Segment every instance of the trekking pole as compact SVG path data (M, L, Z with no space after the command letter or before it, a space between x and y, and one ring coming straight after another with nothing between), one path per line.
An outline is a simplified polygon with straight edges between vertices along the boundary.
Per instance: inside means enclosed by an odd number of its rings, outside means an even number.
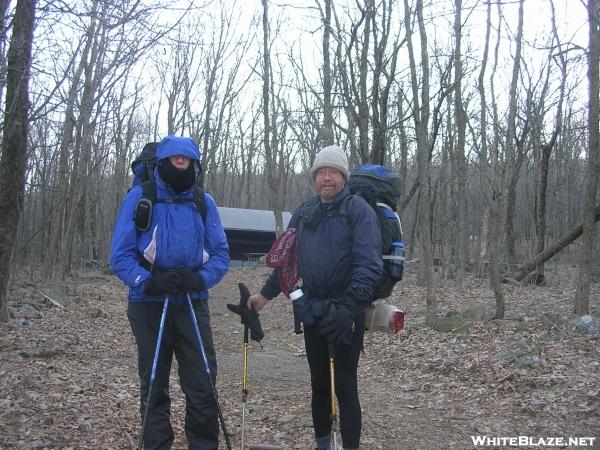
M247 325L244 325L243 356L243 362L242 385L242 410L241 433L241 449L244 450L245 423L245 410L248 392L247 385L248 359L249 347L249 343L248 339L249 329Z
M164 301L162 313L160 321L159 330L154 355L150 378L150 382L145 404L145 409L142 424L142 428L138 444L138 449L143 450L143 442L149 408L153 386L156 374L157 365L159 356L163 333L165 320L166 318L169 300L169 296L166 296Z
M193 307L189 292L186 292L187 300L195 331L196 336L200 347L200 352L204 362L205 369L215 401L216 406L217 408L218 416L226 443L227 449L231 450L231 445L228 434L219 403L216 388L212 378L212 375L207 358L203 342L195 313Z
M336 408L335 385L335 377L334 346L331 342L328 345L329 366L330 380L330 389L331 411L332 432L333 436L334 443L333 450L338 450L337 438L338 424L337 412Z

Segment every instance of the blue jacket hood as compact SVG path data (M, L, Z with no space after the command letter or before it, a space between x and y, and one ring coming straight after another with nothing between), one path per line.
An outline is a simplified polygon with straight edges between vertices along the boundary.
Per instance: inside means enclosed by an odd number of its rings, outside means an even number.
M158 145L157 152L157 159L159 160L177 155L183 155L193 160L200 161L200 151L196 142L192 139L188 137L179 137L170 135L162 139Z

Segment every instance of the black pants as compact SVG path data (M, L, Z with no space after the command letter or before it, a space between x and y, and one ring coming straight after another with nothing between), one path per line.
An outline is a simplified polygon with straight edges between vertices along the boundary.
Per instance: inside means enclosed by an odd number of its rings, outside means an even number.
M144 449L170 449L174 439L174 434L170 422L169 376L174 353L178 361L180 383L186 399L185 431L190 449L217 449L219 429L216 402L212 393L188 305L169 304L163 334L162 341L150 403L144 439ZM143 418L163 306L163 302L129 302L128 316L138 349L138 366L140 381L140 411ZM194 308L214 383L216 379L216 358L210 325L208 305L205 301L194 302Z
M334 346L335 358L335 388L339 409L339 417L342 440L344 448L359 448L361 429L361 410L357 387L357 372L360 353L363 345L365 313L355 320L355 330L353 334L352 345L338 345ZM316 437L323 437L331 432L331 408L328 354L328 342L320 335L318 325L304 326L304 335L306 352L311 374L312 398L312 410L313 424Z

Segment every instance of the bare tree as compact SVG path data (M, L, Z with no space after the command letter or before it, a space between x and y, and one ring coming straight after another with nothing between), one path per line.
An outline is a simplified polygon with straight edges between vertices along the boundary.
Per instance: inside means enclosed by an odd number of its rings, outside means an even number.
M332 9L332 0L324 0L324 11L321 11L323 26L323 115L323 123L321 133L321 143L323 147L334 143L333 124L332 88L331 75L330 50L331 25ZM319 0L315 0L320 8Z
M429 119L430 113L429 98L429 60L427 44L427 36L423 16L423 0L416 0L416 15L418 23L421 46L420 50L422 75L419 83L417 76L417 66L413 48L411 13L408 0L404 0L405 10L405 21L408 49L410 61L411 83L413 103L413 118L416 131L419 188L418 219L419 238L423 262L421 269L427 287L426 312L427 321L431 322L437 315L437 304L435 290L435 280L433 270L433 255L431 237L431 225L429 221L428 210L430 203L429 191L430 163Z
M507 187L506 214L506 231L508 264L513 268L516 263L515 235L514 226L514 219L516 198L517 182L522 161L522 146L520 147L517 136L517 86L519 77L522 54L523 26L523 6L524 0L519 0L518 20L517 31L515 37L515 52L513 64L511 81L509 91L509 108L506 127L506 145L507 173L510 178Z
M6 57L7 31L8 29L7 20L7 13L10 2L10 0L0 0L0 101L3 97L4 89L6 85L6 74L7 70Z
M278 181L276 177L277 153L278 149L276 112L271 103L272 99L273 89L272 70L270 48L271 43L270 38L270 31L268 11L268 4L269 0L262 0L263 6L263 17L262 21L263 31L263 83L262 94L263 104L264 142L266 169L266 177L269 188L269 208L274 212L276 224L276 234L280 235L283 231L282 209L280 205L280 197L278 191Z
M477 88L479 92L481 132L481 147L479 160L481 161L481 178L484 188L485 211L481 235L481 249L480 260L482 273L486 254L489 249L489 263L490 283L493 290L496 303L496 309L495 318L500 319L504 318L504 294L502 290L500 271L500 220L499 216L500 206L500 200L497 171L498 165L498 134L497 127L494 128L493 146L488 139L487 98L485 92L485 74L489 57L490 33L492 26L492 0L487 0L487 12L484 50L477 82ZM494 97L494 75L498 61L498 48L500 41L500 27L497 27L498 33L497 37L493 72L491 76L492 84L492 102L494 114L493 118L497 120L497 109Z
M105 24L93 35L89 61L86 65L83 72L83 89L81 94L79 115L75 123L75 136L73 150L73 167L69 183L69 188L67 196L69 204L65 224L65 235L71 237L62 240L61 259L61 276L63 280L71 274L74 247L79 244L82 235L76 236L76 228L83 229L85 220L82 214L86 207L86 198L88 185L86 182L91 156L94 128L96 124L93 118L102 76L102 68L108 45L108 30ZM98 10L101 16L106 14L107 10Z
M7 71L6 100L2 142L2 156L0 160L0 223L0 320L5 321L9 318L7 303L7 289L9 281L15 239L23 205L28 137L28 117L30 105L29 94L29 84L34 26L36 9L36 0L17 0L13 29L7 57L8 66Z
M465 142L466 121L462 95L462 80L464 75L462 68L462 18L461 14L463 9L462 0L455 0L455 15L454 28L455 38L454 61L454 117L456 130L455 153L457 172L457 224L456 233L457 244L456 265L457 269L456 278L459 289L464 290L465 282L465 268L467 256L466 227L466 177Z
M45 270L46 277L51 278L60 254L60 248L64 235L64 223L67 210L69 162L69 150L73 142L76 119L75 114L77 98L83 73L88 61L93 41L93 37L96 31L97 21L95 11L98 4L94 3L91 10L89 27L84 38L84 44L79 62L73 74L65 103L65 115L60 140L59 163L56 193L53 203L54 211L50 224L50 235ZM77 56L75 52L73 59Z
M600 167L600 131L599 127L600 111L600 0L588 0L587 7L589 27L588 70L589 89L588 124L588 167L585 209L583 227L583 243L581 250L574 310L575 314L579 315L589 313L589 299L591 275L591 267L594 238L593 234L595 221L594 212Z
M547 195L550 160L553 149L556 144L559 133L562 127L562 112L567 80L567 64L565 55L561 48L556 22L556 15L553 1L550 0L552 15L553 43L555 42L557 46L551 45L551 52L558 48L558 54L555 59L557 60L561 71L561 78L559 90L559 97L556 108L556 117L553 131L550 138L547 142L542 143L540 150L541 155L539 181L536 202L536 232L537 238L536 253L540 253L544 251L547 228ZM537 268L536 273L536 284L540 285L545 282L544 264L540 264ZM548 80L551 66L549 61L545 85L540 98L541 104L546 96ZM536 124L541 128L542 119Z
M338 43L336 58L339 69L339 78L347 123L347 132L351 150L351 159L354 163L372 162L378 164L387 164L389 140L388 134L389 124L390 95L392 87L396 81L396 69L398 53L404 42L396 33L394 40L393 22L394 0L385 0L377 4L372 0L357 2L360 17L350 22L350 30L346 33L336 15ZM357 130L358 141L354 138ZM347 42L343 39L347 35Z

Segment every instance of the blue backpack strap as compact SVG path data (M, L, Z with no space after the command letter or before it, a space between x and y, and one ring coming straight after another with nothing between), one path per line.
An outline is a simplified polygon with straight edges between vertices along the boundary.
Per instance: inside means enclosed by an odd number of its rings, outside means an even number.
M401 222L399 216L395 210L390 206L385 203L381 202L377 202L376 204L378 208L382 211L383 215L384 216L389 219L397 222L398 227L400 235L400 239L402 238L403 234Z

